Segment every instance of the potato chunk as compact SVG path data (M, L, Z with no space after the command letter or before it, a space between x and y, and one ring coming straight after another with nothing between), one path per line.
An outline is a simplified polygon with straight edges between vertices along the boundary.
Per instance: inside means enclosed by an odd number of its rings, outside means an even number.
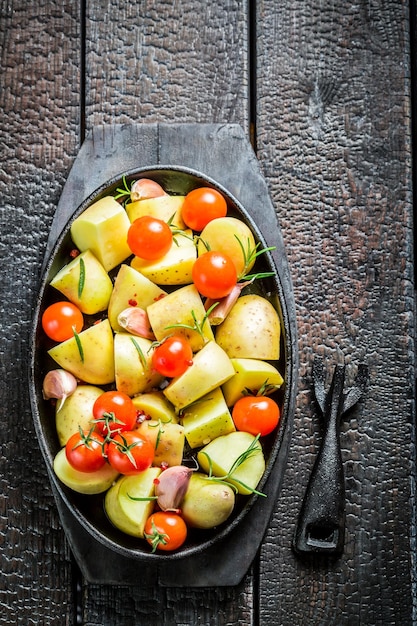
M263 360L278 360L280 353L280 323L277 312L268 300L258 295L253 294L239 297L223 323L217 327L216 338L217 343L223 348L230 358L251 358Z
M62 368L67 370L82 381L96 385L104 385L113 382L115 378L114 367L114 344L112 331L109 323L106 319L79 333L77 338L73 337L51 348L48 353Z
M193 363L181 376L174 378L168 386L164 389L163 393L174 406L178 408L183 408L194 402L221 385L234 374L234 369L229 359L224 351L213 341L207 344L198 352L194 356Z
M184 410L182 414L181 422L184 427L185 436L190 447L195 448L206 444L217 437L233 432L235 428L230 412L227 406L222 392L220 388L216 388Z
M103 311L107 308L113 288L112 281L104 268L90 250L86 250L61 269L54 277L50 284L64 295L80 309L83 313L92 314Z
M82 251L90 249L101 263L106 271L113 269L132 254L127 242L127 233L130 226L130 222L125 210L112 196L105 196L86 209L71 225L71 236L76 246Z

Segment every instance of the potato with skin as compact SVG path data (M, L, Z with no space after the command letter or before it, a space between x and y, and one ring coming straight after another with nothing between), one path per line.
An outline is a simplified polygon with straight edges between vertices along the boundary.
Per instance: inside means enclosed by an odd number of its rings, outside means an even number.
M164 394L173 405L178 409L183 408L198 400L216 388L220 386L234 374L234 369L224 350L213 341L207 344L198 352L194 355L192 363L183 374L173 379L169 385L163 390Z
M280 323L278 315L274 307L267 299L255 294L240 296L223 322L217 327L216 338L218 345L222 347L230 358L249 358L261 360L278 360L280 355Z
M131 266L150 280L159 285L185 285L192 282L192 269L197 257L197 250L193 239L191 230L187 230L182 233L175 234L169 251L162 257L151 261L140 258L136 256L131 260Z
M239 493L249 495L257 486L265 470L265 460L261 444L253 435L243 431L237 431L217 438L198 452L197 459L202 470L207 472L211 471L214 476L222 478L236 487ZM239 458L238 467L232 468Z
M61 269L54 277L50 284L69 299L73 303L85 314L93 314L103 311L107 308L113 288L113 284L108 274L100 263L90 250L86 250Z
M153 198L149 198L135 201L126 205L126 210L130 223L143 216L151 216L170 223L177 228L183 230L186 226L181 216L181 208L184 202L184 196L175 196L166 195Z
M110 299L108 309L108 318L112 327L115 332L119 332L124 331L118 322L118 315L128 307L138 307L145 310L151 304L167 294L166 292L139 272L129 265L122 264L116 277Z
M216 527L225 522L229 517L233 510L235 502L235 495L233 489L224 483L217 482L208 478L208 476L200 472L196 472L191 475L189 484L185 495L180 505L181 509L181 515L189 526L202 529L207 529Z
M154 501L152 498L155 492L155 481L161 472L160 468L151 467L138 474L130 476L123 476L110 488L106 494L104 504L106 513L111 523L117 528L123 532L132 536L143 538L145 525L154 508ZM144 498L137 500L131 499L134 498Z
M194 285L187 285L176 290L154 303L147 307L147 312L150 323L156 338L159 341L170 335L174 334L183 336L190 342L193 352L200 350L204 344L215 339L210 325L206 317L206 312L202 301L200 295ZM202 328L202 335L194 329L194 323L193 314ZM184 324L188 328L183 328Z
M181 465L183 458L184 445L185 439L183 426L177 423L163 423L158 420L145 420L135 429L139 435L148 441L153 445L155 452L153 466L159 467L163 464L170 466Z
M55 455L53 466L55 473L61 482L71 489L82 494L98 494L107 491L118 476L118 472L107 463L101 468L93 472L82 472L75 469L69 464L64 447Z
M209 250L222 252L232 259L235 265L238 276L240 277L242 273L247 274L253 266L255 262L255 258L246 266L244 250L247 256L251 255L256 248L254 236L248 226L242 221L233 217L220 217L209 222L201 232L198 245L198 254L200 255Z
M226 402L229 407L233 406L245 393L249 388L255 394L265 385L273 386L269 389L267 387L263 395L268 395L278 388L281 387L284 381L278 370L271 363L256 359L250 359L232 358L231 361L235 371L235 375L225 383L222 387Z
M116 389L130 396L149 391L158 386L164 378L152 368L152 341L126 333L117 333L114 338L114 360Z
M96 385L105 385L114 382L115 377L114 366L114 345L113 334L107 318L79 333L77 337L73 337L51 348L48 353L63 369L67 370L82 381Z
M173 405L166 399L162 392L158 391L151 391L153 392L139 394L132 399L135 408L144 414L147 419L156 420L162 423L178 423L178 417L175 412Z
M84 430L90 429L94 418L92 409L96 399L103 393L103 389L92 385L84 385L80 384L70 396L65 401L61 408L58 410L59 405L57 402L56 409L55 420L57 433L60 445L64 446L72 435L78 431L80 427Z

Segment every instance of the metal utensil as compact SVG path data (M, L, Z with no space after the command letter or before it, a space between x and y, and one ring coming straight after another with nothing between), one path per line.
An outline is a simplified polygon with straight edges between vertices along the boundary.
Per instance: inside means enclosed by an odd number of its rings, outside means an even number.
M300 512L293 542L293 548L298 553L319 553L338 554L343 553L345 524L345 492L344 475L340 444L340 426L342 416L357 403L365 391L368 380L368 367L364 364L359 364L356 378L348 391L344 392L346 366L337 364L334 368L329 389L325 391L326 373L322 357L316 357L313 366L314 393L323 417L325 429L321 446L307 488Z

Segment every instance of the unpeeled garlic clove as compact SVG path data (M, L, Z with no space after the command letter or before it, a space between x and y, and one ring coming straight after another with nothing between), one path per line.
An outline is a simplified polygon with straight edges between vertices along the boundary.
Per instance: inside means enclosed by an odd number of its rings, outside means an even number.
M139 307L128 307L121 312L118 316L118 322L121 327L128 332L135 335L152 340L154 340L155 336L151 327L148 316L145 310L144 310Z
M45 377L43 383L43 397L47 400L52 398L59 400L59 405L57 411L61 408L67 397L73 393L77 387L77 379L69 372L62 369L56 369L48 372Z
M194 470L184 466L180 465L169 467L164 470L160 475L155 486L155 493L158 505L163 511L177 511L179 508L187 490L191 476Z
M225 319L241 293L242 289L253 282L251 281L244 281L246 282L237 283L233 288L231 292L226 296L217 300L215 299L207 299L205 302L205 309L209 310L212 305L216 304L213 310L209 313L208 318L210 324L215 326L221 324Z
M138 180L134 182L131 188L131 201L143 200L163 196L168 195L160 185L156 182L150 179L143 178Z

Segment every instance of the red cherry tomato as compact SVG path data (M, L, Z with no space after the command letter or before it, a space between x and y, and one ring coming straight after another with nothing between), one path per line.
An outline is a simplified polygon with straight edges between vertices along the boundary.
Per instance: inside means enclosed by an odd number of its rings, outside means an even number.
M232 260L226 255L220 252L210 251L201 255L195 262L192 271L192 278L195 285L200 294L212 299L221 298L229 294L237 282L237 274L235 266Z
M143 471L151 466L154 458L154 448L151 443L132 431L124 431L126 432L114 434L107 445L106 450L107 457L110 464L115 470L124 475L133 475Z
M131 398L123 392L115 391L107 391L100 395L96 400L93 406L93 416L96 423L96 427L99 432L104 435L114 432L129 431L133 429L136 423L137 415L137 411Z
M144 532L145 538L152 547L154 552L158 549L164 551L172 551L178 548L185 542L187 535L187 527L185 522L182 517L175 513L165 512L156 512L149 517L145 525Z
M225 198L217 190L206 187L202 187L193 190L186 195L181 211L181 215L186 225L193 230L200 231L213 219L226 216L227 212L227 204Z
M98 470L105 465L106 460L103 454L104 438L98 433L91 431L85 430L73 434L66 443L65 450L66 456L69 463L74 469L83 472L93 472Z
M237 430L249 432L254 435L260 434L260 436L265 436L274 430L278 424L280 419L280 411L276 402L271 398L264 396L244 396L237 401L232 410L232 417Z
M84 323L83 315L76 305L70 302L64 301L57 302L47 307L42 316L42 326L44 331L49 338L55 341L60 342L67 340L74 336L74 329L78 333L82 330Z
M152 365L154 369L162 375L168 377L176 377L181 375L192 363L193 354L192 349L188 341L180 335L167 337L159 346L154 349L152 357Z
M127 240L128 245L134 255L146 260L155 260L165 255L169 250L172 244L173 237L172 232L168 224L162 220L149 216L144 216L135 220L131 225L128 231Z

